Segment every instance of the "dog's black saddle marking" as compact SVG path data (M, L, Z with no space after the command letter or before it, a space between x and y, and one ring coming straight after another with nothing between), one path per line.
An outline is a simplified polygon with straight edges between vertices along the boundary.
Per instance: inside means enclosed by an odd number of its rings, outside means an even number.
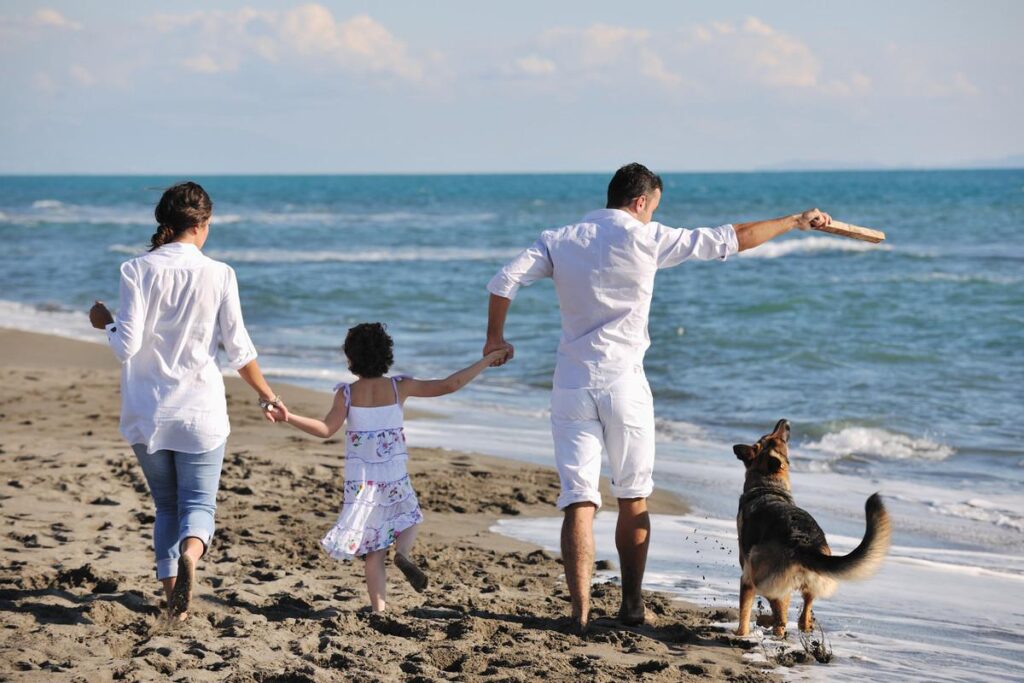
M796 505L791 494L783 488L765 486L751 487L739 499L739 514L742 519L740 542L741 551L745 555L756 545L764 543L776 543L795 550L799 548L816 551L827 544L824 532L810 514Z

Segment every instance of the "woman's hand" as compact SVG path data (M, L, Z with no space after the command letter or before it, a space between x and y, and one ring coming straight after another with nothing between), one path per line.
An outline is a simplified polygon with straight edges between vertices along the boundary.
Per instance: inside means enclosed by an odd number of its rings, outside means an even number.
M105 305L101 301L97 300L89 311L89 316L90 322L94 328L101 330L114 321L112 315Z

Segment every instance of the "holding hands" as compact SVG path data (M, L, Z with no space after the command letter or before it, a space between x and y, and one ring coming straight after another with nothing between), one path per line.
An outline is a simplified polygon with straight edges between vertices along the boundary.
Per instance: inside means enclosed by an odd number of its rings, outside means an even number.
M286 422L288 415L288 411L280 396L275 396L271 399L266 399L260 398L258 402L265 418L271 423L280 422Z
M264 409L264 415L268 421L276 423L287 423L290 416L288 409L282 401L279 400L271 403Z
M483 349L483 356L491 361L489 367L497 367L505 364L514 357L514 346L502 338L498 340L488 340Z

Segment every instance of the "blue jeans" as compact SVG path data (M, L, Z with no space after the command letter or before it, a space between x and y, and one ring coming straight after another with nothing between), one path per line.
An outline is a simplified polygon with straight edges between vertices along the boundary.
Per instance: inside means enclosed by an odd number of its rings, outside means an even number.
M157 576L160 580L176 576L181 543L188 537L198 538L204 544L204 552L213 536L216 499L226 443L210 451L202 453L188 453L166 450L148 453L144 444L136 444L132 446L145 476L156 507L153 541Z

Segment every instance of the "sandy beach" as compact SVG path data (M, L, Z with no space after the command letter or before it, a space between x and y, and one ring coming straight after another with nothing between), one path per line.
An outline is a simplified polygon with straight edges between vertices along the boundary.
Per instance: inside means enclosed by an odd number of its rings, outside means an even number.
M535 547L487 531L498 517L553 515L558 486L554 470L469 453L412 448L409 468L427 517L417 550L432 583L421 596L389 569L389 614L369 614L359 565L336 563L321 552L317 541L333 521L341 499L342 448L263 421L240 380L227 381L233 430L223 472L215 541L201 567L194 611L187 623L170 625L161 618L162 597L153 575L150 545L153 508L140 470L118 432L118 369L105 346L3 329L0 333L0 374L3 378L0 507L5 523L0 584L0 678L15 681L301 681L388 680L588 681L717 679L751 681L772 679L741 658L745 647L709 625L725 617L654 593L647 596L657 623L639 628L622 629L610 619L618 605L618 588L612 583L594 585L596 628L584 639L563 632L568 599L557 558ZM294 409L319 414L326 405L326 396L294 387L279 387ZM656 494L651 508L665 514L685 511L682 500Z

